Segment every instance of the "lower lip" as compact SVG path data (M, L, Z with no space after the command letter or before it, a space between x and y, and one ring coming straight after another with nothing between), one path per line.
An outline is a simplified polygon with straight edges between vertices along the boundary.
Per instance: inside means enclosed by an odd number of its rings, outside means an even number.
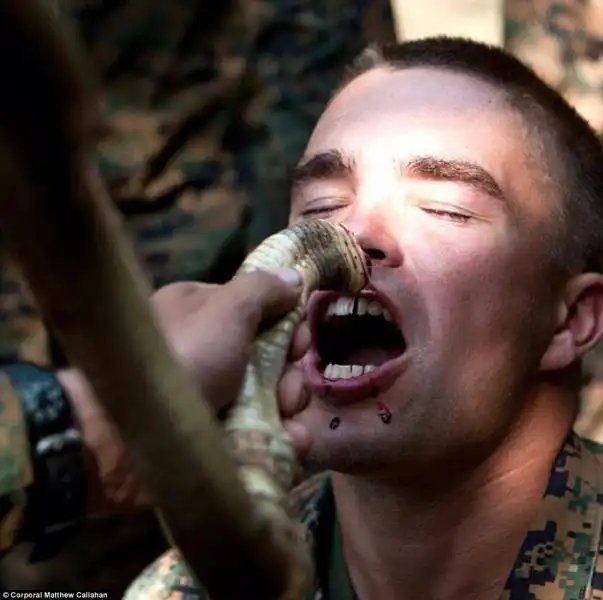
M310 391L322 397L327 398L337 403L343 403L369 397L375 397L387 390L404 371L407 363L407 357L406 353L395 359L386 362L369 373L347 379L329 380L324 377L324 373L320 366L321 361L315 349L310 349L304 358L303 365L306 383Z

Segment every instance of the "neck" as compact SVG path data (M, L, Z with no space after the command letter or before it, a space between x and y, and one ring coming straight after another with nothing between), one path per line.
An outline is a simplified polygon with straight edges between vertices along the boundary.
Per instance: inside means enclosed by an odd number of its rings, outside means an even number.
M358 599L404 600L418 598L425 600L498 600L526 534L535 517L548 482L551 468L571 425L570 402L551 402L550 396L514 432L500 448L480 467L462 475L435 494L432 475L430 484L422 485L416 481L410 483L401 478L376 479L363 476L333 475L333 487L343 540L344 555Z

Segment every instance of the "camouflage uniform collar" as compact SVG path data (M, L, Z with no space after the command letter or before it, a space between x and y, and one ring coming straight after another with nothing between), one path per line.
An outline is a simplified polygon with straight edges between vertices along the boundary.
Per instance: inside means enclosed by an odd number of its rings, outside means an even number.
M502 600L603 600L603 574L596 573L603 568L603 563L599 557L603 519L603 472L597 454L601 452L601 447L585 440L572 433L567 439L552 468L548 486L536 518L521 547Z
M571 434L566 441L553 466L548 486L536 518L523 543L500 600L603 600L603 548L601 542L603 519L603 471L597 455L603 451L602 447ZM322 474L310 479L296 490L295 497L299 507L301 520L317 566L317 577L312 591L305 600L324 600L323 586L328 565L325 549L329 549L335 512L330 476Z

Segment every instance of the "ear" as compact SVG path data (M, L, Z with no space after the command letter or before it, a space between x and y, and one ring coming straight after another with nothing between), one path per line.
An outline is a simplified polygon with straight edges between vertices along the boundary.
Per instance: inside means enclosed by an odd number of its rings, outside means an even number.
M541 361L541 370L550 371L562 369L581 359L586 353L596 345L603 336L603 275L595 273L586 273L573 278L567 285L563 299L560 303L558 310L557 325L554 335Z

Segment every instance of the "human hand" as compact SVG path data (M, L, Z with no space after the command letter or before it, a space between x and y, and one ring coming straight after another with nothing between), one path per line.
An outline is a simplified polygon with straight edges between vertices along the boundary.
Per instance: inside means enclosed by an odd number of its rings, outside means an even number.
M154 293L152 301L159 322L178 359L195 378L208 400L218 412L234 402L241 385L251 345L262 322L278 318L294 307L302 289L268 273L252 273L243 275L224 285L215 285L192 282L173 283ZM308 446L307 432L293 418L307 404L307 396L304 392L301 371L297 363L305 353L310 339L308 327L302 326L295 336L289 358L290 363L279 389L279 400L285 427L289 432L299 453L303 454Z
M284 277L297 277L298 285L273 274L258 272L241 274L226 284L218 285L193 282L180 282L163 287L154 294L151 301L159 324L178 361L192 374L210 403L218 410L225 408L235 400L241 385L251 346L262 324L277 319L296 306L301 290L301 281L295 271L283 269Z
M160 289L152 296L151 301L158 323L173 351L176 359L190 372L217 413L234 402L241 385L253 341L263 321L277 319L295 306L301 291L301 285L286 281L273 274L258 272L239 276L225 285L214 285L191 282L175 283ZM90 460L89 466L89 514L105 514L128 507L146 505L149 499L130 469L126 450L115 427L107 417L101 405L96 402L89 385L81 373L73 368L59 373L59 378L71 401L79 423ZM304 429L291 420L295 414L294 395L300 392L297 369L293 368L284 381L287 400L283 414L286 427L292 436L297 452L302 453L307 447L307 437ZM290 359L297 360L303 347L297 335ZM289 277L297 274L289 272Z

